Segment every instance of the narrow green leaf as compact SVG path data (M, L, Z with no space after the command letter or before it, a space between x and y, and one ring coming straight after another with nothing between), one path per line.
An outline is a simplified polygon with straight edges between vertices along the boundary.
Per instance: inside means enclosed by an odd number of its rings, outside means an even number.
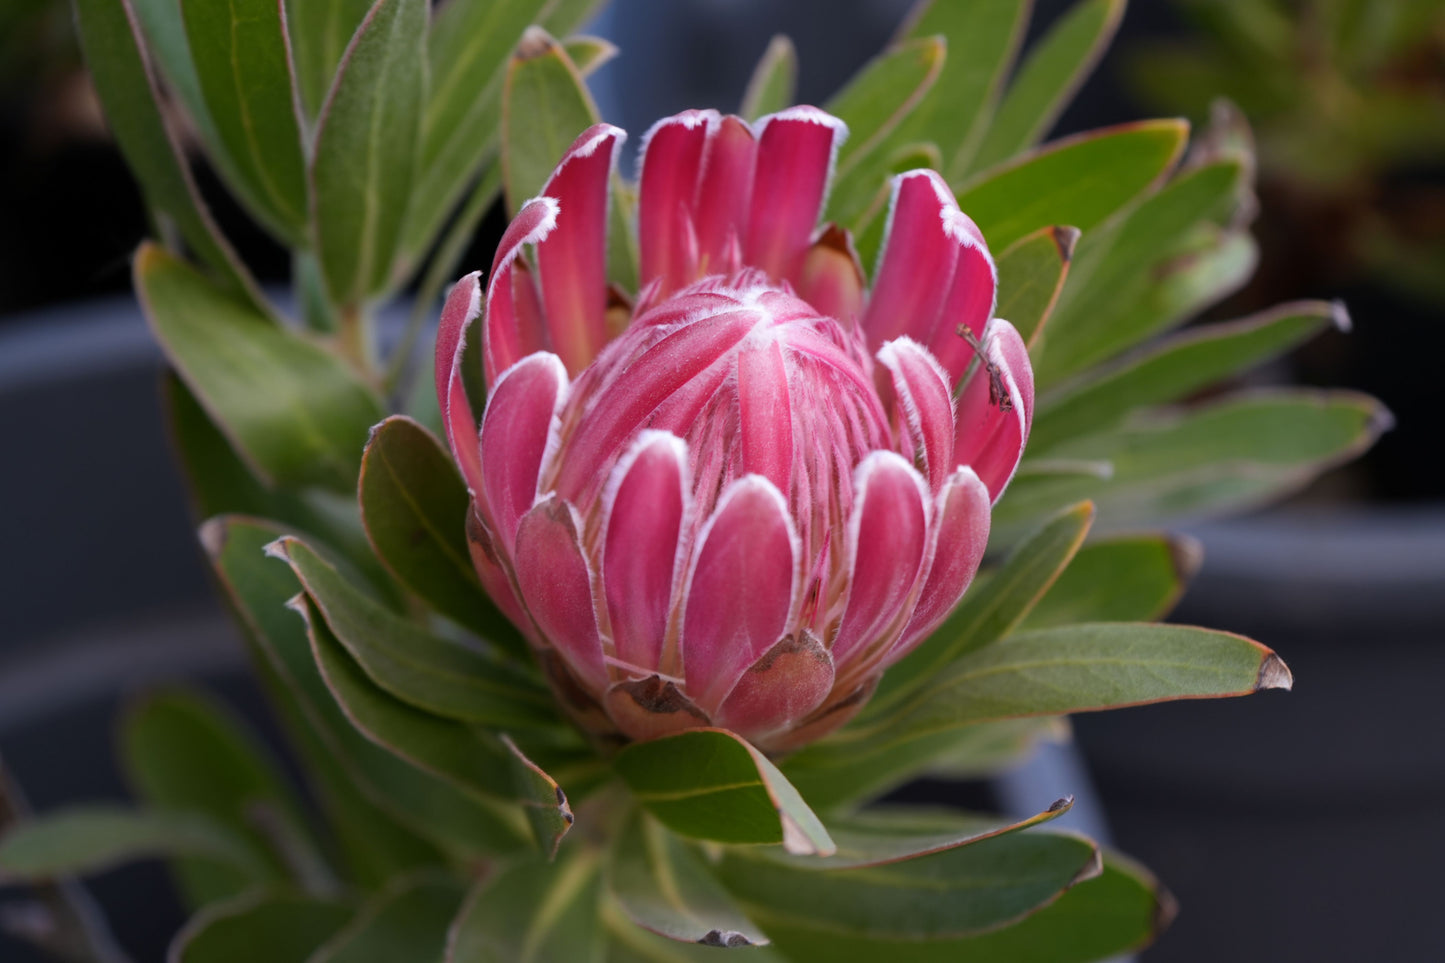
M155 336L189 388L256 474L267 481L291 485L316 484L347 492L354 486L367 431L382 415L380 401L341 361L316 345L268 322L264 317L215 288L194 269L154 245L144 243L135 256L134 284Z
M917 692L943 669L963 655L995 643L1017 626L1070 563L1094 520L1094 506L1085 502L1073 505L1051 517L1014 550L988 579L965 593L963 601L935 632L883 676L878 688L862 716L874 719Z
M286 5L289 29L293 43L297 86L308 117L314 118L318 116L342 58L357 29L373 4L373 0L290 0Z
M974 0L968 3L934 0L918 4L903 30L903 36L915 38L943 35L947 44L947 62L932 92L890 139L890 145L927 142L938 145L943 163L940 170L951 181L962 171L988 125L1004 82L1026 33L1032 4L1026 0ZM1058 223L1073 223L1067 217Z
M524 35L509 64L502 100L501 151L504 190L508 211L514 213L521 204L539 193L568 148L581 133L599 120L598 111L581 75L563 47L541 28L531 28ZM636 242L629 227L636 204L629 188L614 173L608 227L608 280L625 290L635 289L637 278Z
M1089 711L1181 699L1241 696L1265 689L1290 688L1291 676L1283 661L1268 648L1241 636L1192 627L1141 623L1088 623L1015 633L987 647L964 656L939 675L902 710L888 718L849 727L830 741L829 752L874 751L928 734L991 720Z
M142 859L184 856L215 861L233 868L255 884L272 880L269 868L248 842L225 825L197 812L131 808L125 806L90 805L61 810L16 825L0 837L0 879L31 880L102 872L121 864Z
M738 844L782 843L788 852L828 855L835 848L822 824L785 777L763 754L731 732L719 729L694 729L648 742L628 744L617 756L613 765L636 799L667 827L686 837Z
M374 428L363 457L359 493L363 521L378 558L399 581L438 611L513 653L525 653L525 641L484 592L473 567L465 531L471 498L450 456L427 430L406 416L392 416Z
M1029 719L982 723L938 733L926 733L865 751L849 744L839 748L825 739L790 756L781 764L785 774L811 804L823 811L835 811L880 797L922 775L931 774L957 779L986 778L1021 763L1043 739L1060 739L1060 724L1056 719Z
M851 868L828 868L827 861L812 860L806 865L740 850L728 850L718 868L718 875L752 918L756 919L786 957L811 951L812 932L863 940L893 940L925 943L976 934L1015 922L1045 907L1071 885L1098 874L1100 854L1094 843L1076 836L1047 833L1012 833L879 866L867 863ZM886 840L876 844L885 849L892 841Z
M617 46L604 38L588 35L576 35L563 38L562 45L567 55L573 62L582 77L587 78L603 66L612 61L620 52Z
M131 9L140 25L146 50L161 79L179 102L203 142L208 145L219 144L219 136L202 92L200 78L193 58L180 0L130 0ZM221 166L229 163L224 152L216 152L215 159Z
M334 302L353 306L388 287L414 180L426 78L425 43L429 7L426 0L378 0L350 43L320 115L310 175L313 192L313 211L319 260Z
M563 839L572 826L575 819L566 795L555 779L525 755L510 738L504 735L500 739L509 756L515 796L523 807L538 848L550 858L554 858Z
M310 956L307 963L397 963L401 961L439 961L446 949L450 925L464 897L464 889L451 878L429 876L400 881L375 897L359 912L355 919Z
M284 878L289 867L270 850L276 837L302 841L306 869L319 866L315 843L307 837L296 800L273 764L239 722L218 706L195 692L175 690L158 692L130 705L120 727L120 756L130 783L140 800L157 809L199 811L248 841L261 854L275 879ZM192 908L238 895L255 882L249 875L211 861L181 861L175 867L182 888ZM268 836L258 831L258 816L263 822L284 823L286 828Z
M237 175L233 186L255 216L292 246L303 246L308 215L305 161L288 39L282 4L239 4L234 0L186 0L181 7L192 58L220 150L230 159L226 169Z
M283 683L320 755L311 757L313 767L323 772L334 770L343 780L342 798L328 791L331 804L350 829L373 828L384 851L361 850L371 865L414 865L418 862L436 863L439 848L455 858L474 859L525 846L525 832L501 839L495 815L451 783L410 764L372 742L353 726L338 706L317 667L303 621L285 607L302 589L291 569L265 558L261 548L279 536L272 524L244 519L214 519L202 528L202 541L266 666ZM356 807L358 796L367 805Z
M881 53L861 69L848 84L828 101L824 108L848 124L849 136L839 149L835 179L829 197L827 218L842 224L859 224L878 191L887 184L893 151L886 149L893 131L915 110L938 79L945 63L946 46L942 37L935 36L904 42Z
M598 122L598 111L575 65L567 56L564 48L540 28L527 31L509 65L503 97L502 120L502 163L504 188L509 212L515 212L524 201L538 194L569 146L586 128Z
M564 846L555 863L538 859L516 863L479 884L469 895L453 925L445 959L447 963L551 963L556 960L571 963L603 963L606 949L599 921L599 906L602 890L598 852L581 846Z
M1096 499L1103 530L1114 530L1238 509L1297 487L1323 471L1364 451L1393 423L1389 413L1377 400L1355 393L1278 390L1243 393L1192 410L1141 415L1114 431L1073 439L1050 450L1057 457L1110 460L1115 470L1107 480L1085 475L1018 477L994 512L993 538L1006 541L1040 515L1083 497Z
M1080 0L1051 26L1046 34L1032 46L1009 87L970 166L971 170L983 169L1003 161L1039 143L1094 69L1116 32L1126 6L1125 0Z
M1033 231L1053 224L1070 224L1087 233L1161 180L1177 159L1187 136L1187 124L1176 120L1154 120L1118 125L1057 141L961 182L953 181L960 206L976 222L991 248L1001 250Z
M1155 621L1167 615L1200 565L1203 550L1195 540L1186 536L1161 533L1119 536L1094 541L1082 547L1043 598L1035 605L1022 624L1025 629L1056 627L1082 622L1116 621Z
M428 712L469 722L499 727L557 727L558 721L550 695L530 673L503 663L483 651L437 637L420 626L387 610L350 582L303 541L290 537L279 540L267 550L290 564L309 595L315 601L337 639L375 685L406 702Z
M1200 252L1219 245L1220 232L1196 233L1203 225L1224 223L1241 202L1241 192L1247 189L1244 164L1235 157L1186 170L1120 220L1118 224L1083 237L1073 263L1073 280L1061 298L1046 338L1034 351L1036 372L1041 384L1051 384L1130 347L1157 330L1156 312L1129 311L1129 305L1197 260Z
M997 258L998 284L998 300L994 316L1009 320L1027 344L1033 344L1040 334L1063 290L1080 233L1078 229L1065 226L1050 226L1038 230L1016 241Z
M680 942L733 948L766 944L768 939L745 915L702 861L671 833L640 812L632 814L610 848L607 878L610 892L623 910L638 926Z
M739 110L740 116L751 122L765 115L777 112L793 104L796 91L798 64L796 51L790 39L785 34L776 34L772 38L750 77Z
M254 963L259 960L287 963L304 961L327 940L334 936L352 917L354 909L344 903L302 896L259 893L212 906L193 917L175 938L168 957L171 963Z
M251 276L214 223L193 180L178 139L157 105L162 102L137 18L129 0L74 0L78 33L93 83L122 154L145 194L148 207L172 220L186 242L232 292L241 294L263 312L265 301Z
M1308 302L1287 303L1240 320L1195 328L1162 342L1142 354L1128 357L1104 370L1094 371L1038 399L1029 450L1039 453L1075 437L1112 428L1137 409L1179 400L1225 377L1241 372L1305 341L1330 325L1348 330L1349 322L1340 303Z

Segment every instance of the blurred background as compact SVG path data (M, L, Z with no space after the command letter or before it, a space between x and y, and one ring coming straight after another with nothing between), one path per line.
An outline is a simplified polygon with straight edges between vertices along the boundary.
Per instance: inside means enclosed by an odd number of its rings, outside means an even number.
M1362 388L1393 409L1398 425L1366 456L1267 512L1190 528L1205 544L1205 565L1175 619L1246 632L1278 650L1295 670L1296 691L1230 703L1172 704L1076 719L1081 756L1055 753L1006 786L971 790L1002 805L1026 789L1036 804L1067 792L1087 792L1084 818L1155 870L1180 899L1182 915L1143 961L1445 960L1445 935L1436 922L1445 832L1445 473L1440 466L1445 330L1445 0L1142 0L1128 8L1117 40L1054 133L1062 135L1148 115L1183 115L1202 123L1216 95L1231 98L1252 122L1258 147L1260 270L1208 315L1233 318L1294 297L1342 298L1355 321L1352 332L1328 332L1258 379ZM202 678L270 734L235 635L208 587L180 482L169 461L159 402L159 360L129 295L129 256L148 228L137 190L108 136L61 0L0 0L0 415L9 441L0 470L0 759L36 809L125 792L111 755L110 724L128 694L178 678ZM799 51L799 100L820 103L894 34L909 0L616 0L591 28L623 49L591 81L604 117L638 135L658 117L692 105L732 109L772 34L788 33ZM158 866L108 873L92 886L120 942L138 960L158 959L181 917ZM204 167L197 177L219 220L263 281L284 282L290 260L236 208ZM485 265L502 224L495 213L478 234L466 267ZM1037 0L1033 36L1069 4ZM0 960L28 959L0 934Z

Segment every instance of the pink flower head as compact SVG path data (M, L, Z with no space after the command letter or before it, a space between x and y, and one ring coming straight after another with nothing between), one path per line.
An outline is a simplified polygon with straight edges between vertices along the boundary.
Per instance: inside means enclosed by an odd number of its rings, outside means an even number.
M789 749L831 731L862 707L882 671L929 633L957 602L977 570L987 540L991 508L1017 466L1030 426L1034 391L1026 349L1012 326L992 316L997 277L983 237L935 172L917 169L894 178L886 239L870 293L845 231L818 225L844 124L814 107L795 107L751 124L713 111L689 111L660 121L643 139L638 212L639 294L632 303L606 283L608 195L622 130L599 124L577 138L539 196L524 204L502 238L485 291L476 273L457 283L443 312L437 347L437 386L451 445L474 497L470 531L477 567L488 590L533 643L563 703L586 726L638 740L702 724L728 727L772 752ZM465 330L479 314L488 399L479 430L458 369Z

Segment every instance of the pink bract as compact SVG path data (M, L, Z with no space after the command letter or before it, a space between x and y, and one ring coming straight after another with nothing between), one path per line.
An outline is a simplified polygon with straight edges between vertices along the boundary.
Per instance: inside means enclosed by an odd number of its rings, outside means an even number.
M846 231L818 225L844 124L814 107L795 107L751 124L713 111L689 111L660 121L644 136L638 207L639 293L631 302L607 284L608 197L623 131L599 124L577 138L538 197L524 203L502 239L484 291L477 273L458 281L443 311L437 345L436 380L449 440L475 501L468 531L481 581L531 641L566 709L600 733L642 740L693 726L726 726L770 751L786 751L837 728L864 704L883 670L925 637L953 608L974 576L987 542L991 509L1017 467L1030 427L1034 387L1026 349L1012 325L992 317L997 276L984 239L937 173L918 169L895 177L885 240L870 292ZM479 314L488 402L479 424L464 392L460 367L467 328Z

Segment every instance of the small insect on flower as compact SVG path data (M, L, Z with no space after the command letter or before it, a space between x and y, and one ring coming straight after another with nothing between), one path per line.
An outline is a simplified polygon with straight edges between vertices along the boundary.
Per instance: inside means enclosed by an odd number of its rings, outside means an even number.
M530 640L561 701L580 723L604 735L639 740L705 724L731 728L769 752L785 752L837 728L863 706L882 672L926 636L956 604L977 570L988 538L990 511L1017 467L1032 422L1033 384L1026 349L1012 325L993 317L997 273L983 237L937 173L917 169L894 178L886 238L870 290L846 231L819 222L844 124L814 107L794 107L751 124L711 111L689 111L660 121L643 138L637 222L641 274L621 333L607 320L622 296L607 283L609 188L623 131L604 124L588 129L567 151L539 196L523 204L502 239L484 290L476 273L458 281L443 311L435 364L449 440L474 498L468 531L477 568L490 593ZM477 317L488 400L479 425L462 385L463 339Z

